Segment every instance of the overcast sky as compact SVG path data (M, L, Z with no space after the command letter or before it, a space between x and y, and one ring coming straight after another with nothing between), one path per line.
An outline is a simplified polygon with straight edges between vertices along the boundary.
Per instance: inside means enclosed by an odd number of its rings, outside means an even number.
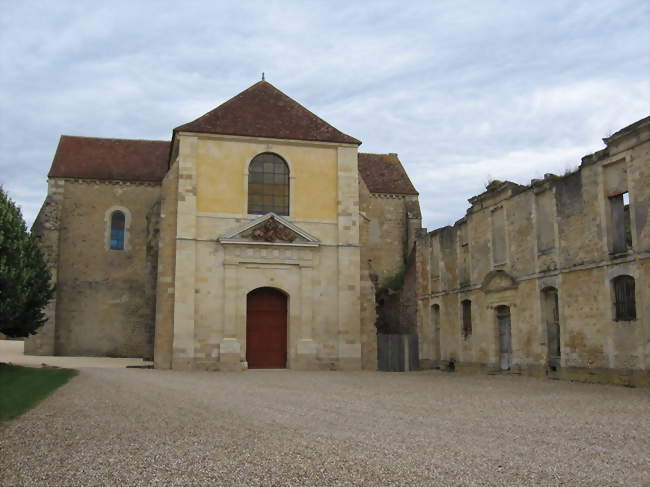
M562 173L577 166L582 156L603 148L601 139L650 113L650 0L584 1L422 1L383 2L175 1L44 1L0 0L0 182L22 209L26 221L31 224L46 194L46 176L61 134L121 138L170 139L172 128L200 116L259 80L263 70L268 81L342 131L362 140L361 152L397 152L420 194L424 223L430 230L454 222L465 214L468 198L483 191L488 179L508 179L523 184L548 172Z

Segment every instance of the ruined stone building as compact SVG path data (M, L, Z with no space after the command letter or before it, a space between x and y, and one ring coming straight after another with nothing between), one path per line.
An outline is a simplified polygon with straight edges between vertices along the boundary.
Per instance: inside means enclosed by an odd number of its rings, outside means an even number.
M493 181L485 192L470 199L471 206L465 216L450 226L418 234L415 261L421 362L426 366L455 364L456 369L517 372L580 380L611 381L626 384L650 384L650 150L650 116L631 125L604 139L607 148L583 158L577 171L561 176L549 174L525 187L508 181Z
M49 304L48 321L40 333L25 341L27 354L138 356L154 359L156 367L237 370L256 367L323 368L376 368L374 282L399 271L421 223L417 195L396 154L359 154L360 141L336 129L263 80L203 116L173 130L171 141L125 140L62 136L48 176L48 195L33 228L48 253L56 286L56 299Z
M152 358L158 368L229 370L262 367L314 369L376 369L383 347L377 338L408 336L408 357L415 366L527 374L650 385L650 116L605 139L606 148L584 158L578 170L563 176L548 175L526 186L494 180L483 194L471 198L468 213L454 225L429 232L422 228L418 195L396 155L358 153L360 141L336 129L263 80L198 119L174 129L170 141L128 140L62 136L48 176L48 195L34 225L49 258L57 290L42 331L25 342L27 354L134 356Z

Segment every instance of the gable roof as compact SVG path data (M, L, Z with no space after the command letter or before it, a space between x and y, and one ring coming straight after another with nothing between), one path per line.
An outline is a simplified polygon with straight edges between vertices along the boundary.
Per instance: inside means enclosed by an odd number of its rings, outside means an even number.
M360 141L339 131L266 81L260 81L211 111L193 121L175 128L173 132L187 132L245 136L354 144L361 145Z
M365 183L371 193L418 195L419 193L415 189L401 163L396 153L382 154L358 153L358 164L359 172Z
M143 181L160 182L167 172L170 142L166 141L98 138L62 135L60 139L48 177L57 178ZM358 153L358 171L370 191L374 193L418 195L396 154L380 154Z
M166 141L111 139L62 135L60 139L57 149L48 177L53 178L68 178L114 180L143 181L161 181L167 171L170 143Z

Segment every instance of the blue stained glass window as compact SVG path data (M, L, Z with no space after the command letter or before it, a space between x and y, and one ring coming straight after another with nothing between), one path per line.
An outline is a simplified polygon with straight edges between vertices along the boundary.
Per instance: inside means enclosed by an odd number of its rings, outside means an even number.
M125 241L125 216L123 212L119 211L114 211L111 216L111 232L110 239L111 237L110 246L110 250L123 250Z

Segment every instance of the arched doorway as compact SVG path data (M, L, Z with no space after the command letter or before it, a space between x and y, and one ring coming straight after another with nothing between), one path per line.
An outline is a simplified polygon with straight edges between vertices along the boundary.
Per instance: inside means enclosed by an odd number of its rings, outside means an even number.
M287 360L287 296L279 290L268 287L262 287L251 291L247 296L247 304L246 357L249 368L285 368Z

